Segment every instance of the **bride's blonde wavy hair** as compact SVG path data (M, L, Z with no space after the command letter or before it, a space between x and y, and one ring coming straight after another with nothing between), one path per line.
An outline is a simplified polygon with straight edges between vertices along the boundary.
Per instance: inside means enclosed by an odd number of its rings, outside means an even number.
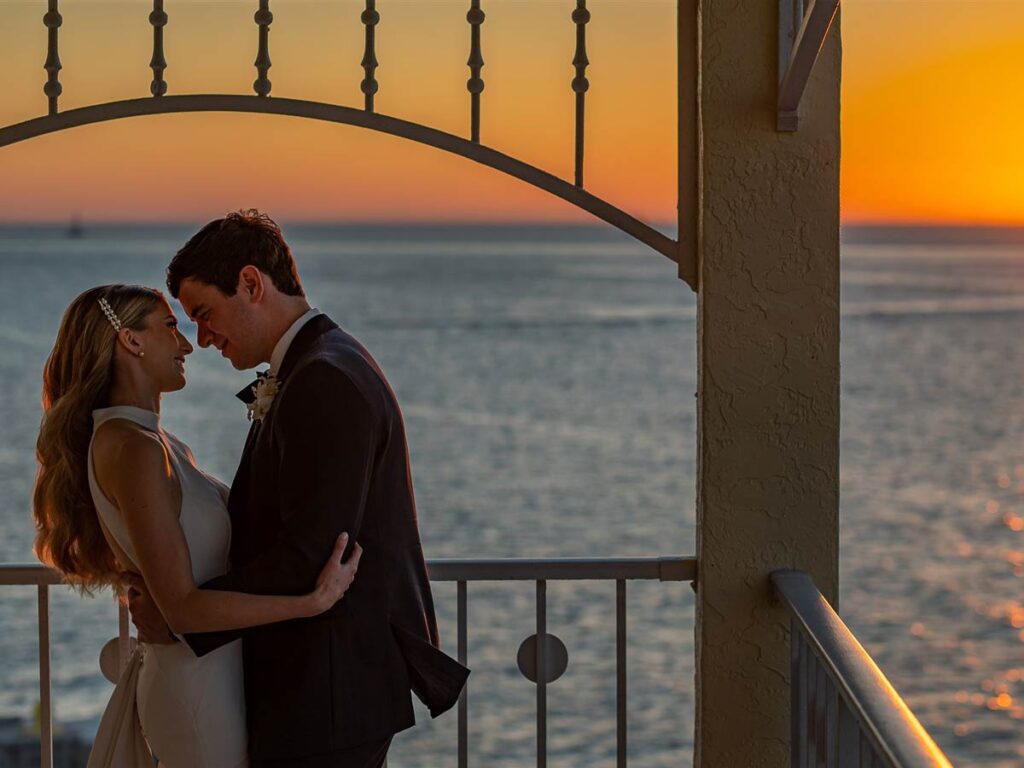
M85 592L117 582L118 562L103 534L91 496L87 473L87 455L92 433L92 410L107 406L115 374L116 331L99 304L101 297L108 303L124 329L145 330L147 316L165 299L160 291L142 286L114 284L96 287L83 292L67 308L43 373L42 403L43 415L36 450L39 467L34 487L32 511L37 531L34 549L39 560L62 573L68 582Z

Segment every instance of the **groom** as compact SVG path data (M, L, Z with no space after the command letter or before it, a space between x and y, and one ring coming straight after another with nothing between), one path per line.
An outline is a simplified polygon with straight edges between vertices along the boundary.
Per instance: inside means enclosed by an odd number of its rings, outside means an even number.
M405 431L398 403L380 368L363 346L307 302L290 251L274 221L254 210L234 213L206 225L175 255L167 270L168 289L198 326L198 345L215 347L238 370L269 362L269 373L238 395L247 402L252 423L227 504L232 521L231 570L202 587L262 594L300 594L311 590L338 534L347 531L364 549L358 578L341 601L319 617L235 631L187 635L184 639L199 657L241 636L251 765L299 768L375 768L383 764L393 734L414 725L410 689L437 715L453 706L469 672L441 651L416 516ZM144 594L133 601L133 617L146 635L162 623Z

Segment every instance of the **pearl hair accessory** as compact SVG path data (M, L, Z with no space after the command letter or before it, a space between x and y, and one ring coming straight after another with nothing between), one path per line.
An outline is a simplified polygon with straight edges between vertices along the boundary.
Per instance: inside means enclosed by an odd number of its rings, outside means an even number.
M121 323L116 314L105 298L101 297L98 302L102 310L116 332L121 330Z

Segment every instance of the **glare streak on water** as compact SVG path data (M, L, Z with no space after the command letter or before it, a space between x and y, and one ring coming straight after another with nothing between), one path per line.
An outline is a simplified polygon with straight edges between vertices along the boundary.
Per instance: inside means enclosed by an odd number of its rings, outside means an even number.
M996 245L853 245L843 248L843 274L841 490L841 613L956 766L1011 767L1024 763L1024 745L1019 736L1024 715L1023 633L1024 525L1024 350L1019 329L1024 316L1024 255L1020 246Z
M584 556L690 554L694 552L696 350L693 296L667 260L605 230L477 228L288 229L310 297L374 351L400 398L408 427L422 532L429 557ZM1018 339L1024 308L1024 264L1018 245L857 243L844 246L842 290L841 613L956 765L1010 768L1024 761L1018 734L1024 714L1024 447L1024 352ZM191 231L172 227L89 230L85 239L69 241L57 230L0 230L0 418L6 437L0 452L0 561L27 561L33 533L28 515L41 369L65 304L81 289L110 280L160 285L164 263ZM691 759L693 724L693 596L686 584L638 583L629 585L630 765L688 765ZM549 690L550 762L565 766L614 765L614 584L549 584L549 626L570 648L570 669ZM515 669L515 649L534 628L533 584L470 584L470 750L473 763L500 767L529 764L534 753L534 688ZM247 425L233 393L251 378L202 349L189 358L189 388L165 401L165 425L190 443L204 469L230 480ZM114 632L117 617L109 596L89 600L55 589L52 599L56 712L64 721L96 718L110 690L95 666L100 645ZM9 587L0 598L0 714L27 714L37 697L35 591ZM420 726L395 740L393 765L420 765L422 754L454 755L455 717L422 717ZM455 585L437 584L434 591L446 646L454 648Z

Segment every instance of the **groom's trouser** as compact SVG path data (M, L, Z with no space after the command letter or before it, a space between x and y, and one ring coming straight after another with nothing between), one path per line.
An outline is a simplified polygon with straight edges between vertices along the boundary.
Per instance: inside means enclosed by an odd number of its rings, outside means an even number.
M300 758L289 758L277 760L251 760L251 768L380 768L384 765L389 747L393 737L390 736L383 740L379 740L351 748L318 755Z

